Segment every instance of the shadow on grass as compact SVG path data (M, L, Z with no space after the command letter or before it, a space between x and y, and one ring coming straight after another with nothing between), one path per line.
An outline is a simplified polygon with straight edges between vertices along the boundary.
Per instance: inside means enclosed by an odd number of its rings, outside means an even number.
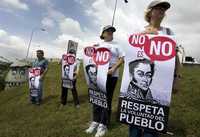
M117 114L118 116L117 111L118 110L116 110L112 112L111 117L111 121L109 127L110 130L118 128L121 124L118 119Z
M183 121L176 119L171 119L168 124L168 132L170 132L174 133L174 136L177 137L186 137L186 128L187 128ZM164 135L161 137L170 137L170 135Z
M45 97L42 102L42 104L45 104L49 102L52 102L52 100L58 98L58 96L56 95L50 95L46 97Z
M82 95L78 95L78 97L80 104L89 103L88 99L88 95L86 94ZM67 103L71 103L69 104L74 103L74 100L72 96L72 99L69 99L69 94L72 94L71 90L68 94L68 96Z
M17 98L26 94L28 93L25 92L18 92L20 93L15 93L15 95L6 99L7 100L3 100L2 102L0 102L1 105L6 104L12 100L16 99ZM4 91L3 90L1 94L3 94L3 92L9 92L11 91L8 91L4 90Z

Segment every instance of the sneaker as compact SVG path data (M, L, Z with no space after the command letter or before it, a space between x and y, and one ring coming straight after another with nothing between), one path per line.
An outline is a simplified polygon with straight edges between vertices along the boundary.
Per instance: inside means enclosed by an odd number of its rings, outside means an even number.
M80 106L79 104L75 106L77 109L81 107Z
M40 105L40 102L36 102L36 105Z
M60 110L63 109L64 105L62 104L60 104L59 108Z
M97 129L97 134L96 132L95 137L101 137L105 135L107 131L107 126L102 124L99 124L98 128Z
M84 131L89 134L90 134L98 127L99 123L93 121L90 125L89 128Z

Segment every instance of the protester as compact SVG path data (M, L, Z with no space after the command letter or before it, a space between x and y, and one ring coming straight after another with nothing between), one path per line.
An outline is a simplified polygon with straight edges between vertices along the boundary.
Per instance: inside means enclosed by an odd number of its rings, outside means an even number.
M97 129L97 132L95 136L96 137L104 136L107 131L107 126L108 126L110 122L110 118L112 110L112 100L113 94L119 75L119 71L118 69L123 62L124 53L122 51L120 47L116 43L112 41L113 39L113 33L117 30L112 26L109 25L104 27L100 36L100 38L104 41L100 43L95 46L102 47L106 47L110 50L112 55L109 64L109 68L107 78L106 87L107 93L106 93L108 108L106 109L96 105L93 105L93 118L91 123L89 127L86 131L86 133L91 133L95 130Z
M38 50L36 51L37 57L37 59L33 62L32 66L33 68L38 67L41 69L41 73L39 81L39 87L38 96L36 97L31 97L31 102L33 103L37 103L35 104L40 105L42 100L43 92L43 81L48 69L48 63L47 59L44 58L44 51L42 50Z
M161 23L163 19L165 16L165 12L170 8L170 4L168 1L158 0L154 0L149 4L145 13L145 20L149 23L148 26L145 27L145 31L142 33L148 34L152 34L156 35L160 34L171 35L173 36L174 34L171 30L171 29L164 27L161 26ZM129 137L157 137L159 136L158 133L154 132L151 132L144 129L139 129L135 127L131 126L129 128ZM176 59L174 83L179 79L177 79L178 77L176 76L180 76L179 70L180 66L179 58L176 55ZM177 84L172 85L177 88L176 85Z
M79 102L77 90L76 85L77 77L79 70L78 63L76 60L73 73L73 80L70 80L68 79L70 83L71 81L72 83L72 87L71 89L73 97L75 107L78 108L80 107L80 103ZM63 82L62 80L62 84L61 99L61 104L60 108L61 108L66 105L67 101L68 91L69 88L63 86ZM65 67L64 65L65 70L64 68L65 73L63 73L67 75L67 79L68 78L69 78L69 71L70 67L66 65ZM76 51L72 49L69 51L69 55L70 54L76 55L75 54Z

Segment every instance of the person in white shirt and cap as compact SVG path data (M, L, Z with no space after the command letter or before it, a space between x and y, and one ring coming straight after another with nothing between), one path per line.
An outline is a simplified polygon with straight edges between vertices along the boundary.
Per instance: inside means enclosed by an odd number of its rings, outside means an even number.
M102 31L100 37L100 38L104 41L96 45L97 46L102 47L100 46L108 48L111 52L111 58L109 64L109 68L107 77L106 88L107 93L106 93L108 108L106 109L99 106L93 105L93 118L91 123L89 127L86 131L86 133L91 133L95 130L97 129L97 133L96 133L95 137L99 137L104 136L107 131L107 128L110 122L110 118L112 110L112 99L115 87L116 87L117 82L119 75L119 68L123 62L124 58L124 53L121 49L117 43L113 42L113 34L116 30L113 26L110 25L106 26L105 26Z
M149 23L145 28L145 31L142 33L148 34L152 34L156 35L160 34L169 35L174 35L174 34L171 30L171 29L164 27L161 26L162 21L165 16L166 11L171 7L169 6L171 6L169 2L165 0L153 0L148 6L145 12L145 17L144 15L145 20ZM151 132L144 129L139 129L135 127L131 126L129 128L129 137L159 137L159 134L155 132ZM176 82L177 78L180 76L179 72L180 66L180 62L178 56L176 56L176 60L175 71L174 79L173 90L176 90Z

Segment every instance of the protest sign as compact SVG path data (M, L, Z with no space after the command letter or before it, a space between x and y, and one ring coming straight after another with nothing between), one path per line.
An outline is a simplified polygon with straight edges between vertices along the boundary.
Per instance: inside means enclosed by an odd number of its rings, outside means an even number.
M109 49L104 47L96 47L92 46L94 47L86 47L84 50L84 56L83 61L85 76L88 86L89 98L89 102L91 102L91 103L102 107L107 108L106 91L107 93L106 88L107 74L109 66L109 62L111 57L111 53Z
M118 110L119 110L118 116L120 122L124 123L149 130L165 133L167 129L167 125L169 112L169 107L171 99L171 95L173 79L174 75L176 48L176 43L171 36L163 35L154 35L136 34L132 34L128 40L128 44L125 48L126 53L124 70L123 75L121 88L120 93Z
M77 67L76 64L76 54L78 46L78 43L74 41L70 40L69 39L68 44L67 53L62 55L62 86L66 88L72 88L73 86L73 82L72 84L74 77L74 72Z
M30 96L34 97L38 97L39 93L38 95L40 88L40 82L41 72L41 68L39 67L35 67L37 68L30 68L29 71L29 84Z

